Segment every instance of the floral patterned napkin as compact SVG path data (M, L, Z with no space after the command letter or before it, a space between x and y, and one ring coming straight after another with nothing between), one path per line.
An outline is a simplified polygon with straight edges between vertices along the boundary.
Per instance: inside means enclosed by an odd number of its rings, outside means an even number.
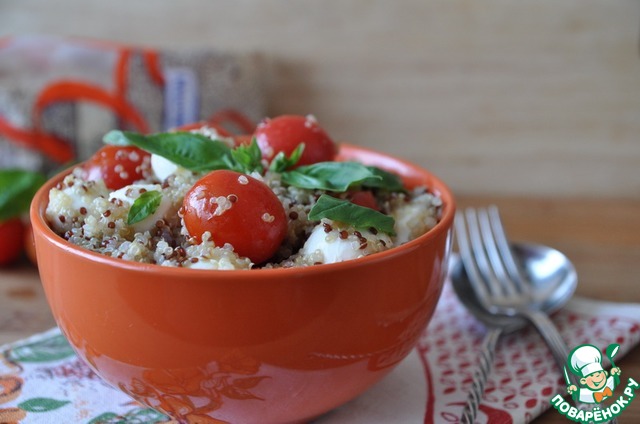
M356 399L316 420L314 424L415 423L457 422L470 387L477 355L485 330L462 306L447 283L433 319L422 336L416 349L385 379ZM170 423L170 418L144 407L100 380L75 354L58 329L54 329L0 348L0 422L41 423L88 423L93 424ZM479 422L498 423L527 423L550 407L550 400L557 393L566 393L563 378L540 336L531 328L503 337L499 342L494 371L487 384L485 397L481 407ZM618 304L575 298L553 318L570 347L588 343L604 348L613 342L621 346L616 358L620 358L640 341L640 304ZM639 380L640 376L627 376ZM222 422L212 419L211 423Z

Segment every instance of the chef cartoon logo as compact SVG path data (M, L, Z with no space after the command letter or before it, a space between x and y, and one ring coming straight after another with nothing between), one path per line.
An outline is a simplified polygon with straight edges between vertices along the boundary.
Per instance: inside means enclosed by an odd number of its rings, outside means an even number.
M592 345L586 344L578 346L571 351L565 369L565 379L568 386L567 391L574 399L582 403L600 403L604 400L612 396L615 388L620 382L620 378L621 370L613 364L613 357L617 351L620 345L611 345L607 348L607 352L612 363L612 367L609 373L602 368L602 355L599 349ZM568 379L567 368L575 375L579 378L579 383L581 387L579 388Z
M564 375L567 392L572 398L574 402L570 402L564 399L562 395L558 394L551 400L551 404L563 415L576 422L589 423L603 423L622 413L635 396L635 392L640 386L633 378L629 378L622 394L614 399L614 392L621 382L621 369L615 365L613 360L621 346L617 344L610 344L605 351L612 367L609 372L602 367L603 354L597 347L590 344L584 344L576 347L570 352L564 371ZM606 399L611 399L610 405L605 407L603 403Z

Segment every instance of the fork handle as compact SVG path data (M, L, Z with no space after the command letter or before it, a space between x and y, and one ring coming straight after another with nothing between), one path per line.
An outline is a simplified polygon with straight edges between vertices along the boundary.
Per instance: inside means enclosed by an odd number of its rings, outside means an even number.
M490 330L485 336L481 348L478 367L474 373L471 390L469 393L461 418L461 423L467 424L471 424L475 423L477 412L483 396L485 386L493 365L497 341L502 333L502 329L496 328Z
M562 369L565 365L569 355L569 350L566 344L562 338L556 326L545 313L537 311L528 311L524 314L537 329L549 347L559 367ZM576 406L580 409L590 410L594 406L582 404L576 402ZM569 377L572 383L579 387L574 375L570 373ZM617 424L617 420L615 417L606 422L609 424Z

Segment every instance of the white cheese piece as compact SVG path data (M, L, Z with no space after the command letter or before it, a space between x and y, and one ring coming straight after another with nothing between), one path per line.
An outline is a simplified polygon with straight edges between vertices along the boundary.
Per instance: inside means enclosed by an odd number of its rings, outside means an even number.
M177 171L178 167L175 163L161 156L152 153L151 158L151 166L154 174L156 178L160 181L165 181L166 178L173 174Z
M176 172L181 167L170 160L156 154L151 154L151 166L154 174L159 181L163 181L168 177ZM233 138L220 136L214 128L205 126L199 129L190 131L195 134L201 134L213 140L221 141L225 143L230 147L234 147L234 142Z
M340 227L328 220L324 220L313 229L309 237L300 251L302 256L321 255L324 263L335 263L353 259L388 249L392 246L392 242L388 234L380 233L375 234L370 231L362 230L358 232L359 237L353 228L349 227ZM332 228L327 232L325 228Z

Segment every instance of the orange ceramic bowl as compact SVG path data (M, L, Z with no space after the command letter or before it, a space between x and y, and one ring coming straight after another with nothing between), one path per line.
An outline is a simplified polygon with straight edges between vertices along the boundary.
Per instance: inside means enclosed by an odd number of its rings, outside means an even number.
M433 312L441 291L447 263L455 202L449 189L428 171L396 158L354 146L341 145L340 158L378 166L400 174L409 186L426 184L443 198L442 219L431 231L410 242L384 252L346 262L302 268L226 271L191 270L123 261L91 252L69 243L49 229L45 215L49 190L64 177L61 173L50 181L36 194L31 211L40 274L55 320L76 351L102 378L139 401L186 423L209 417L232 423L281 423L304 422L354 398L385 376L412 350Z

